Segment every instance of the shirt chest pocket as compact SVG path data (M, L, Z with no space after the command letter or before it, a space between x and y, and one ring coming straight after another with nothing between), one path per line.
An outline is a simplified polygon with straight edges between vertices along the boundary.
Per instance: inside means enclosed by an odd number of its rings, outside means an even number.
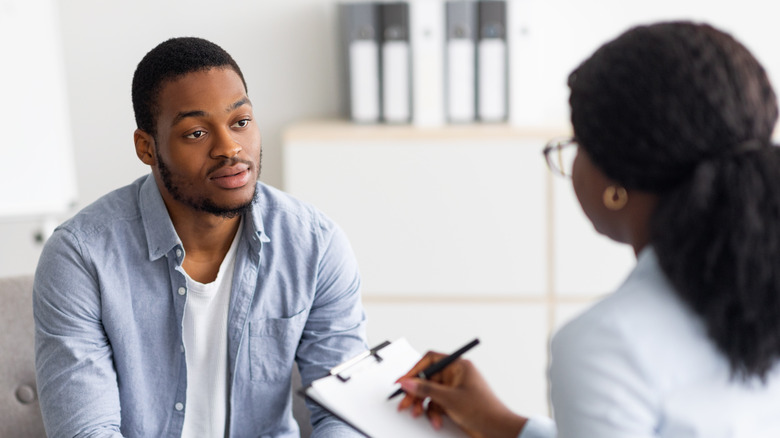
M249 328L250 370L250 377L252 381L275 381L289 378L296 351L306 319L307 312L302 311L297 314L286 318L265 318L250 323Z

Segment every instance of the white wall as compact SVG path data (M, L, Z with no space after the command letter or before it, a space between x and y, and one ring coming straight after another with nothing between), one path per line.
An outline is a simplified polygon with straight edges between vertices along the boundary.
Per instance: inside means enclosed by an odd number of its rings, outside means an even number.
M132 1L80 0L58 0L73 133L79 207L147 172L134 155L132 133L135 127L130 100L130 83L135 66L148 49L172 36L193 35L213 40L231 53L243 69L264 139L263 181L281 186L281 129L286 123L304 118L337 116L341 108L337 61L335 0L136 0ZM631 24L663 18L689 17L709 20L729 30L754 50L772 74L780 73L780 53L775 48L778 7L766 0L656 0L652 2L633 0L512 0L528 11L527 34L538 49L528 56L536 91L528 100L528 106L538 109L547 125L565 125L567 116L565 78L572 67L604 41ZM0 222L0 275L33 272L40 248L29 237L39 228L36 222ZM24 68L24 60L4 60L17 68ZM11 1L0 0L0 7Z
M566 84L567 74L602 44L615 37L631 26L665 20L681 20L704 21L732 34L752 51L774 79L775 86L780 89L780 53L777 49L777 23L780 18L780 2L765 0L570 0L508 0L517 3L520 21L525 13L524 30L509 28L510 36L520 34L519 40L527 39L529 63L519 62L519 66L534 70L527 76L533 87L527 87L528 117L546 125L555 125L568 118L568 91Z

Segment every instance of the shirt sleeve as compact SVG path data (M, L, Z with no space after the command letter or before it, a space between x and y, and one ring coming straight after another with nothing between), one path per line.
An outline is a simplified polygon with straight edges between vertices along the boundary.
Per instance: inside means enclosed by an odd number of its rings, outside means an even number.
M111 347L101 323L100 291L95 276L90 270L84 253L74 236L61 229L48 240L40 257L33 288L33 308L35 323L36 357L35 361L40 405L48 437L120 437L120 407L118 386L113 364Z
M557 430L554 422L549 417L536 416L538 417L529 417L518 438L556 438Z
M633 346L619 325L596 313L575 320L559 331L553 338L551 355L550 378L551 397L559 438L581 437L620 438L647 438L655 436L656 410L652 397L653 387L643 369L643 365L633 352Z
M345 235L337 226L333 225L323 235L325 247L319 262L315 298L303 332L297 358L303 385L308 385L313 380L327 374L331 368L365 351L368 347L365 336L365 316L361 301L360 287L361 283L357 262ZM313 437L325 436L330 437L356 437L362 435L314 403L307 400L307 404L312 413Z

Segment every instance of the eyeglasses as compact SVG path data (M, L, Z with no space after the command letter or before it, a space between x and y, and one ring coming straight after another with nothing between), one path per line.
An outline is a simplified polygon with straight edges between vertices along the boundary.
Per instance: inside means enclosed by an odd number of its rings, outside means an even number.
M556 174L571 179L574 160L577 154L578 146L576 139L572 137L567 138L556 138L547 143L543 150L544 155L548 166L551 171Z

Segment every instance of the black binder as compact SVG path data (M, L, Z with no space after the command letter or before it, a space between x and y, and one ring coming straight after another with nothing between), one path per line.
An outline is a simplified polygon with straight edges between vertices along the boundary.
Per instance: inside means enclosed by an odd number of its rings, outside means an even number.
M405 123L411 120L411 61L409 31L409 5L405 2L381 3L381 43L382 51L380 64L382 71L381 76L382 98L382 117L384 121L394 123Z
M470 0L448 0L445 7L446 13L445 36L446 53L445 60L445 103L447 119L451 122L458 123L466 123L474 121L476 117L476 45L478 30L477 2Z
M345 87L350 117L353 121L369 123L380 121L380 79L379 64L380 24L379 5L372 3L351 2L339 4L340 25L342 32L342 48L345 70L342 76L345 80Z
M496 122L505 121L507 117L507 43L506 20L506 4L504 0L483 0L478 3L479 22L477 60L478 67L477 78L477 116L479 120L484 121Z

